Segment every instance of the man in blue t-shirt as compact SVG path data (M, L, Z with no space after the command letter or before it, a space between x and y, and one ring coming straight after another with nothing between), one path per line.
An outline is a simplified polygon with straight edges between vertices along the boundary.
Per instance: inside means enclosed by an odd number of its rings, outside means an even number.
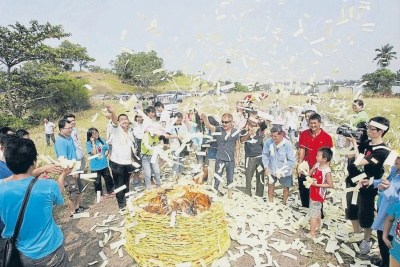
M38 261L44 266L51 263L54 266L70 266L63 244L63 234L60 228L54 221L52 208L54 204L60 205L63 204L63 198L61 192L64 187L64 180L70 171L70 169L63 171L57 181L50 179L40 179L34 184L25 210L24 217L16 243L16 247L20 252L20 256L23 266L34 266ZM5 152L5 157L8 167L14 174L4 183L0 186L0 216L6 225L2 234L5 238L10 238L13 234L17 219L27 188L34 177L33 172L36 166L37 156L37 151L33 142L29 139L17 138L7 145Z
M73 125L65 119L61 119L58 124L60 133L58 135L54 146L57 159L63 157L69 160L78 160L76 152L76 149L73 138L71 136L73 128ZM71 175L66 178L66 190L69 196L68 205L70 213L70 217L72 217L74 213L78 213L83 212L84 208L80 206L80 193L77 179L77 175Z

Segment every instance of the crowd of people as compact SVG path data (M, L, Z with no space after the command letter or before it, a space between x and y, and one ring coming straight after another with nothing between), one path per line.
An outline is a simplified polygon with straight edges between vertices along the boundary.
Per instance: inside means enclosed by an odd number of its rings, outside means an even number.
M113 106L107 106L106 138L101 138L97 128L91 126L87 132L86 151L79 138L74 114L67 114L58 123L58 136L54 138L55 124L44 118L45 138L48 147L53 142L57 159L73 160L78 163L77 171L71 174L71 168L64 169L55 163L36 168L37 154L35 146L26 130L15 131L7 126L0 129L0 219L3 237L11 237L25 191L32 179L40 178L33 189L17 244L24 266L43 266L47 263L57 261L53 266L69 266L68 258L63 247L63 234L54 221L51 206L63 203L62 192L67 192L70 217L87 209L79 204L83 186L79 171L88 169L96 175L93 188L104 197L114 197L122 214L126 210L127 194L131 189L138 190L143 183L146 191L160 187L166 178L162 175L163 166L169 164L172 169L171 181L175 182L185 178L183 174L188 157L195 156L197 174L192 170L198 182L211 185L220 197L224 196L220 186L226 184L227 198L232 198L236 188L235 171L241 160L241 151L244 150L245 187L239 189L249 196L253 195L253 179L255 175L255 196L265 197L269 203L274 203L275 187L278 180L283 189L283 205L287 204L290 192L297 176L301 206L309 209L310 229L303 234L307 238L314 238L318 235L324 215L323 204L326 198L328 189L333 187L335 178L330 167L333 156L333 141L331 135L322 128L322 118L311 99L303 108L288 106L284 111L277 98L267 110L255 110L249 97L236 103L235 112L214 117L193 109L188 112L169 113L161 102L135 106L134 122L127 114L117 114ZM345 181L348 188L346 218L351 221L355 233L363 232L364 236L360 244L360 253L366 256L370 251L372 229L376 230L382 259L381 266L400 266L400 238L396 230L400 225L400 157L396 159L388 178L384 177L384 163L390 152L383 139L390 126L389 120L380 116L371 117L363 110L364 102L358 98L351 104L355 113L348 118L349 129L361 131L363 135L342 134L349 151L346 156L348 176ZM59 174L58 180L48 179L48 173ZM375 199L378 194L377 211L375 216ZM105 193L103 192L102 179L105 183ZM46 227L31 227L39 224Z

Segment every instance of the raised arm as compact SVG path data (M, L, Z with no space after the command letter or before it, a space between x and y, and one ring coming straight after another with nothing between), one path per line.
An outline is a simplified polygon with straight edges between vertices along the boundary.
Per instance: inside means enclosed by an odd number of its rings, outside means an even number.
M113 125L117 126L118 124L118 119L114 110L112 106L110 105L109 105L106 107L108 112L111 114L111 118Z
M202 118L205 125L211 132L215 132L216 131L216 127L210 124L206 115L207 114L202 113L201 115L201 119Z

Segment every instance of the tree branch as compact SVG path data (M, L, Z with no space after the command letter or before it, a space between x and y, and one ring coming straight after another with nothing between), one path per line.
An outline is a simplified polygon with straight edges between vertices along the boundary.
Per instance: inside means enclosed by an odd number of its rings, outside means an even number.
M50 95L36 98L32 99L29 100L24 103L27 104L34 102L38 100L50 98L54 95L54 93L58 92L60 90L55 90L57 91L53 91Z

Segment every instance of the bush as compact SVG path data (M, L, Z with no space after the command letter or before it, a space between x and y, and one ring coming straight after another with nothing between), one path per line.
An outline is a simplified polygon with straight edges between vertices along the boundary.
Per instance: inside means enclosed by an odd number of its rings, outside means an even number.
M14 130L23 129L28 129L30 126L29 122L27 120L20 118L14 116L0 115L0 127L8 126L9 127L13 128Z

